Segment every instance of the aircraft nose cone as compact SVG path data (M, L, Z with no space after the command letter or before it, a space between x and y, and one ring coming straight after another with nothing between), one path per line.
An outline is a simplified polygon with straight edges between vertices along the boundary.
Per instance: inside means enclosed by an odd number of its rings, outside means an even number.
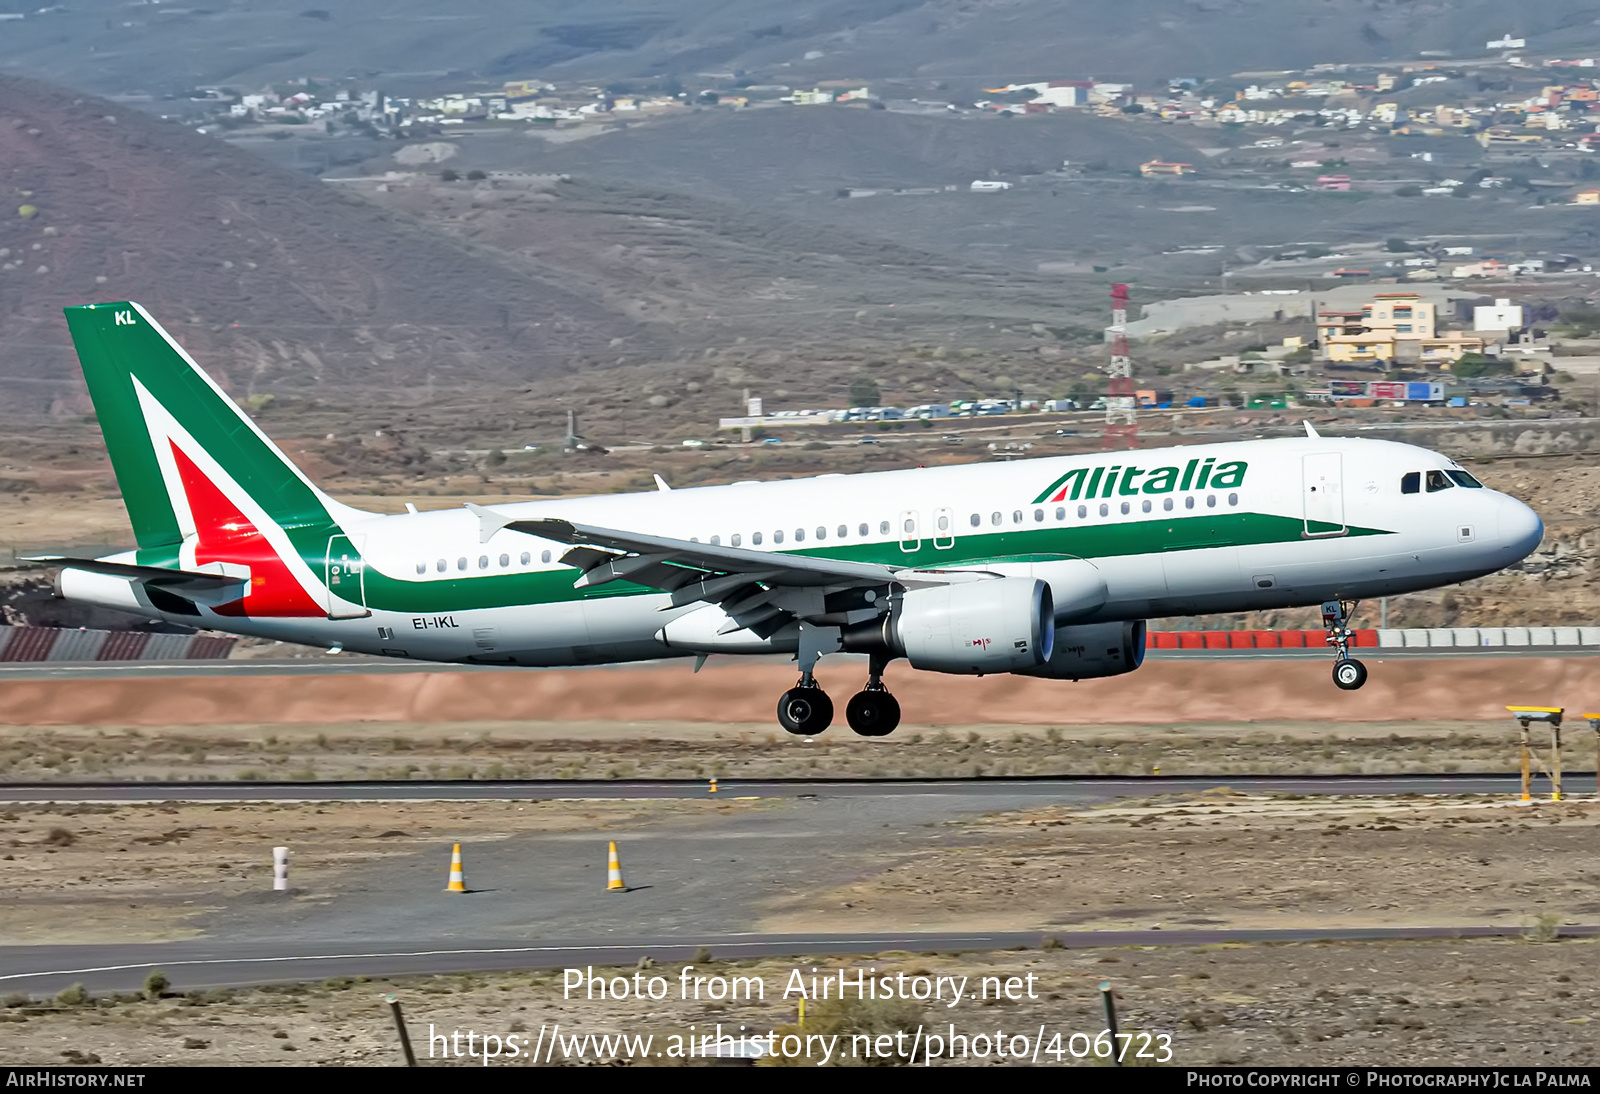
M1503 497L1499 506L1498 527L1500 544L1514 557L1505 560L1509 563L1520 560L1533 552L1542 540L1544 528L1541 518L1530 508L1514 498Z

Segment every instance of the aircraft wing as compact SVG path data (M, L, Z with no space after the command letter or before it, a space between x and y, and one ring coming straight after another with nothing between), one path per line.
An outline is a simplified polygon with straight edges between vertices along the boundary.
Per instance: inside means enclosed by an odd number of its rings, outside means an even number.
M84 571L126 578L170 592L191 601L217 606L237 601L245 596L250 584L250 575L180 570L100 560L51 555L25 558L20 561L43 562Z
M573 546L560 560L583 571L575 585L586 588L622 579L671 594L671 608L699 601L721 605L733 620L758 632L778 627L789 617L816 619L855 609L877 614L865 605L888 602L870 595L858 605L849 593L886 588L892 584L916 586L947 583L991 576L977 571L924 571L827 558L762 551L648 535L557 520L517 520L504 523L502 528ZM837 599L844 593L848 608Z

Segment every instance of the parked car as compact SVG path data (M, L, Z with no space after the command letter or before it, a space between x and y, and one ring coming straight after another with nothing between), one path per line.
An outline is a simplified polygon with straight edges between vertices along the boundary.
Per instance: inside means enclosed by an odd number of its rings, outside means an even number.
M697 439L686 439L682 442L682 446L696 448L706 446L707 442Z

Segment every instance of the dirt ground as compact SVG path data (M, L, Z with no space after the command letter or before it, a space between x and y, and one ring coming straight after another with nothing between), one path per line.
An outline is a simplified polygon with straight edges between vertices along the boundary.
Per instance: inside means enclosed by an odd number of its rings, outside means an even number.
M286 678L231 676L82 679L67 676L0 681L0 726L91 725L149 727L260 724L539 722L702 723L771 728L777 699L797 678L791 661L776 658L712 659L698 675L688 659L595 669L361 674L356 672ZM958 677L892 666L885 680L902 704L905 727L990 725L1051 726L1075 721L1127 725L1293 721L1354 724L1417 721L1500 722L1508 702L1586 710L1600 692L1600 660L1590 657L1386 658L1368 650L1369 681L1360 692L1338 692L1328 677L1331 661L1317 658L1217 662L1153 658L1133 674L1074 683L1012 676ZM865 658L838 657L822 663L817 676L839 705L866 680ZM834 733L847 733L839 718Z
M1600 806L1585 801L1524 807L1484 798L1306 799L1238 795L1226 791L1094 808L1050 807L970 819L949 846L862 863L860 880L834 892L774 895L762 928L799 930L798 906L834 906L837 925L867 927L891 908L900 926L1126 927L1457 924L1493 922L1521 928L1520 937L1499 941L1271 944L1030 950L987 954L887 954L813 961L699 962L699 973L763 977L764 1002L563 1000L560 972L324 982L234 991L187 992L179 979L166 998L44 1002L12 997L0 1015L0 1056L11 1063L200 1064L400 1062L383 993L398 994L425 1064L431 1029L534 1036L547 1023L572 1033L667 1035L742 1024L757 1032L794 1023L796 1000L779 998L792 969L877 968L878 974L1035 976L1035 999L922 1005L857 1015L857 1025L1036 1034L1100 1031L1098 981L1114 983L1124 1030L1170 1035L1174 1064L1597 1064L1592 1022L1600 1015L1600 989L1579 971L1594 964L1596 941L1560 939L1561 923L1594 921L1600 897L1592 850ZM209 890L263 888L269 875L263 827L296 843L297 900L315 900L350 862L421 842L476 841L477 847L528 829L679 823L762 803L702 802L276 806L14 806L3 818L8 888L0 903L9 941L56 939L97 940L118 921L122 937L179 937ZM122 848L138 846L141 867L80 887ZM678 965L643 969L677 984Z
M1356 774L1436 772L1512 773L1518 769L1517 727L1501 722L1378 722L1340 726L1336 734L1320 723L1291 722L1061 725L979 725L960 727L904 727L887 739L864 739L839 729L815 738L797 738L765 725L722 725L681 722L312 723L221 726L0 726L0 777L22 781L81 780L191 780L296 781L360 779L905 778L1029 775L1143 775ZM1562 735L1563 770L1587 789L1597 758L1593 733L1575 727Z
M81 1005L12 1006L0 1012L0 1052L11 1064L202 1065L397 1065L404 1062L384 996L399 998L422 1066L483 1066L483 1059L446 1058L444 1043L428 1036L470 1031L525 1038L518 1049L527 1054L544 1027L557 1026L564 1035L654 1035L650 1057L622 1062L670 1064L683 1062L653 1055L670 1036L726 1030L794 1032L798 1000L778 998L792 971L876 969L876 974L988 977L1033 977L1034 999L903 1006L876 1030L924 1026L925 1032L1045 1034L1040 1065L1055 1065L1047 1046L1065 1048L1060 1064L1095 1065L1094 1058L1073 1059L1072 1033L1093 1037L1105 1028L1098 985L1109 978L1116 994L1121 1030L1151 1037L1131 1049L1160 1054L1163 1035L1170 1037L1170 1065L1343 1066L1593 1066L1600 1061L1592 1024L1600 1017L1600 991L1582 971L1600 957L1595 940L1434 941L1020 951L989 954L879 954L811 961L715 961L697 966L696 974L762 978L767 999L748 1003L564 999L562 972L326 982L248 990L195 992L150 1001L129 996ZM644 970L677 988L681 965L664 964ZM1033 1063L994 1056L936 1062L997 1065ZM573 1064L608 1059L590 1041L588 1061L555 1053L551 1062ZM632 977L633 967L593 972ZM525 1059L496 1061L495 1066L528 1065ZM1093 1052L1080 1037L1076 1052Z
M1521 806L1508 797L1309 798L1245 795L1223 788L1201 794L1166 796L1095 807L1061 806L948 822L936 844L895 844L885 851L829 848L830 859L850 858L850 880L834 891L787 881L760 909L762 930L814 932L820 908L836 929L988 930L1441 925L1583 923L1600 919L1600 874L1592 862L1600 805L1589 799ZM599 843L608 831L710 824L744 811L782 807L779 801L708 799L698 801L248 804L17 804L0 813L0 859L9 882L0 900L0 944L38 944L186 938L186 923L221 901L270 888L272 845L291 845L296 899L315 902L337 889L350 866L437 847L442 880L453 841L487 854L491 845L528 833L593 831Z

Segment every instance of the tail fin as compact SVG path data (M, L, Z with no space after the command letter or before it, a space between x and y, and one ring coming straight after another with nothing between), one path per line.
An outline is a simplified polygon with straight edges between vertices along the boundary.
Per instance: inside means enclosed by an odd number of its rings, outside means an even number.
M124 302L71 307L64 310L139 548L172 550L201 538L234 535L241 515L262 531L273 525L310 547L340 525L340 518L364 515L330 499L310 482L139 304ZM218 494L232 504L217 505Z

